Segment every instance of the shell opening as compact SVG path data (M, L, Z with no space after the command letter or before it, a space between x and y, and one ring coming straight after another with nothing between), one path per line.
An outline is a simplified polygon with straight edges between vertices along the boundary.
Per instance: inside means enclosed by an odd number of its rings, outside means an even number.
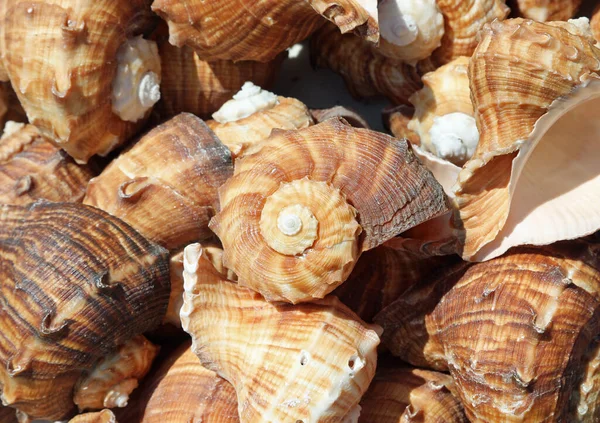
M240 91L233 96L233 99L228 101L216 112L212 116L215 121L222 123L234 122L243 119L261 111L268 110L279 104L278 96L255 85L251 82L245 82Z
M124 121L135 122L143 118L160 98L161 66L156 42L147 40L140 36L128 39L119 49L117 53L118 66L112 87L112 111Z
M434 149L433 153L439 157L449 161L457 165L462 165L473 155L478 144L480 135L477 128L475 119L467 114L458 112L454 112L435 118L429 133L431 143Z

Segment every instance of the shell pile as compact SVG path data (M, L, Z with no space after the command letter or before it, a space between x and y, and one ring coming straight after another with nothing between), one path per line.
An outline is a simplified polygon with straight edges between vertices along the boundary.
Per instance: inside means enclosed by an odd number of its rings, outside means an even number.
M600 2L578 0L0 0L0 423L505 423L600 423ZM298 65L313 65L297 78ZM317 81L304 89L305 78Z

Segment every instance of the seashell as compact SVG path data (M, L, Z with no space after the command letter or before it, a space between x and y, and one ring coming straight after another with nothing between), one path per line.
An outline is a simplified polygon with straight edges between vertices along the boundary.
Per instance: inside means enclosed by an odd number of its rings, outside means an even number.
M420 140L419 147L459 166L463 165L473 154L479 140L479 135L474 117L474 111L470 96L468 71L469 59L463 56L456 59L432 72L425 74L422 79L424 87L411 96L409 100L415 108L415 114L406 127L417 134Z
M75 203L38 203L24 207L5 205L0 207L0 294L4 306L0 313L3 336L0 340L0 380L2 402L15 408L32 418L56 420L67 418L74 408L72 390L83 371L92 370L99 360L115 351L117 347L137 335L152 329L159 324L166 310L169 293L167 250L147 241L128 225L100 210Z
M248 149L255 144L268 138L273 129L280 129L289 130L306 128L314 123L309 110L302 102L293 98L282 97L261 89L250 82L246 82L238 93L234 95L232 99L226 102L218 111L213 114L214 119L206 122L219 138L230 150L234 158L239 158L245 155Z
M356 128L371 129L370 126L366 120L354 110L341 106L336 106L326 109L311 109L310 113L316 123L320 123L333 118L343 118L347 123Z
M594 10L590 24L593 36L594 37L596 41L600 42L600 3Z
M363 397L360 404L362 409L357 423L369 423L373 422L382 423L418 422L429 423L441 422L448 423L468 423L461 402L454 396L456 389L451 377L442 373L406 367L398 368L379 368L368 390Z
M76 384L73 396L75 403L80 411L106 408L123 407L127 406L130 393L138 387L138 383L148 372L160 348L151 343L141 334L127 341L109 356L105 357L94 367L93 371L83 375Z
M447 267L458 260L458 256L432 256L426 253L406 249L404 245L405 240L398 238L393 238L385 243L361 255L348 279L333 292L340 300L366 322L371 322L376 314L403 294L406 290L419 281Z
M234 172L230 153L201 120L193 115L184 113L155 128L143 137L128 151L120 155L97 177L90 181L84 203L102 209L128 223L150 240L172 250L179 248L194 240L205 239L213 236L208 227L209 220L219 208L217 190Z
M236 389L240 422L329 422L340 421L355 408L374 376L377 358L378 327L367 325L334 297L294 306L289 304L273 305L256 293L224 279L206 259L199 244L192 244L184 250L184 277L185 283L184 304L181 314L183 328L193 336L192 349L204 365L229 381Z
M8 0L3 3L0 15L5 17L0 32L0 49L3 62L12 85L31 123L79 162L85 162L95 154L105 155L128 139L140 128L153 105L160 98L160 60L155 43L137 36L152 25L153 18L149 6L149 0L136 0L125 2L110 0L91 1L55 0L34 3L24 0Z
M92 412L83 414L76 416L69 421L69 423L117 423L115 416L111 410L104 409L104 410L97 412Z
M384 326L383 340L393 353L412 363L449 371L454 378L460 399L471 422L565 422L569 421L594 422L600 418L600 403L598 396L599 342L597 336L600 326L597 318L600 307L600 252L598 240L580 240L539 248L521 247L502 257L473 265L463 264L438 280L424 280L379 314L375 320Z
M294 44L306 38L325 22L319 13L336 24L342 32L354 31L372 42L377 42L379 38L377 19L377 0L316 0L300 1L264 0L250 3L244 0L215 0L208 2L201 0L154 0L151 8L169 24L170 44L179 47L186 45L193 48L203 60L209 61L220 60L250 60L264 62L272 60L280 53Z
M338 119L333 119L299 131L277 131L252 154L237 161L234 175L219 191L221 210L211 221L210 227L220 238L224 248L223 264L238 275L239 283L258 291L269 301L299 302L323 297L343 282L350 273L360 252L373 248L400 233L447 210L442 188L411 154L407 143L374 131L353 128Z
M481 42L470 63L471 91L481 140L474 155L461 170L454 190L457 207L455 226L459 237L463 242L462 258L479 261L497 257L513 246L527 244L542 245L565 239L572 239L592 233L600 227L600 213L594 205L600 201L600 177L597 164L600 158L596 145L597 121L596 117L600 98L600 84L597 73L600 68L600 52L589 38L576 35L562 28L520 19L514 19L489 25L483 32Z
M520 17L533 20L540 22L559 21L566 21L574 16L577 12L583 0L513 0L513 7Z
M147 376L141 388L134 395L128 406L117 411L118 421L139 423L190 422L215 423L239 423L236 392L230 383L221 378L214 372L203 367L200 361L191 349L191 341L187 341L170 354L162 363Z
M4 204L25 205L40 199L57 202L79 202L83 199L88 181L94 176L94 169L87 165L78 165L65 153L54 145L38 131L34 125L23 125L21 129L17 129L15 133L5 132L0 140L0 203Z
M18 423L16 412L14 408L7 407L3 406L0 406L0 421L4 423Z
M311 61L316 66L330 69L343 77L348 89L353 96L360 99L380 95L384 95L395 104L408 104L408 98L422 86L419 73L416 68L398 60L391 59L378 53L371 44L355 36L340 34L336 27L332 25L325 25L311 37Z
M250 81L262 87L269 88L273 83L284 59L285 55L281 54L272 61L264 63L251 61L242 61L236 62L225 60L220 60L208 62L200 59L191 47L184 46L179 48L173 46L160 37L158 43L163 73L161 84L161 99L155 108L163 118L170 118L182 112L188 112L203 118L208 118L238 91L246 81Z
M444 33L444 17L440 11L435 0L383 0L378 4L379 19L381 35L378 51L388 57L414 65L420 60L428 58L441 44L441 40Z

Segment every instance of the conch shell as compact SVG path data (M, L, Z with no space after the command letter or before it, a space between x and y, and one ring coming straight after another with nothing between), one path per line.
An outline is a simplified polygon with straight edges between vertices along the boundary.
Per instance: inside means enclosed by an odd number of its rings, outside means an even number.
M68 423L117 423L115 416L112 411L106 409L101 411L82 414L78 415L71 419Z
M473 157L460 172L454 191L458 210L454 224L464 245L462 255L466 259L479 261L499 256L512 246L525 244L544 245L560 240L576 238L595 232L600 226L600 184L598 134L600 130L597 119L600 108L600 49L594 47L592 38L576 35L579 30L575 27L569 33L570 24L562 23L562 28L520 19L513 19L488 25L482 35L482 39L470 63L470 83L477 124L482 138Z
M231 384L203 366L198 358L191 349L191 341L187 341L174 351L155 369L146 378L143 385L134 394L128 406L116 412L119 421L125 422L148 423L165 423L190 422L213 423L239 423L237 398L235 390Z
M153 18L149 6L149 0L132 0L124 2L112 0L51 0L40 2L21 0L6 0L0 7L0 14L3 18L0 34L0 57L13 87L32 124L36 125L42 133L79 162L85 162L95 154L105 155L131 137L142 125L152 106L159 99L160 63L155 43L138 36L151 27Z
M374 376L377 358L378 327L367 325L334 297L298 305L275 305L266 301L258 294L222 278L205 257L200 244L192 244L184 250L184 273L185 285L184 304L181 314L183 328L193 336L192 349L199 357L203 365L231 382L237 393L240 422L329 422L340 421L355 408Z
M341 34L334 25L326 24L311 37L311 61L316 66L330 69L343 77L350 93L357 98L366 98L379 95L383 95L395 104L408 104L408 98L422 86L419 73L416 68L399 60L391 59L381 54L369 43L355 36Z
M461 264L438 280L424 280L383 311L374 319L384 326L384 341L393 353L415 365L426 366L441 370L449 370L455 381L460 399L471 422L596 422L600 417L600 343L597 336L600 330L598 316L600 309L600 251L597 238L570 242L564 242L541 248L521 247L502 257L473 265Z
M127 406L130 393L138 387L138 381L143 379L148 372L158 352L159 348L151 343L143 335L138 335L120 346L118 350L101 360L89 374L84 374L75 387L74 394L74 401L80 411L117 407L121 408Z
M219 138L230 150L234 158L241 158L251 146L268 138L273 129L293 130L305 128L313 124L312 116L306 105L296 99L278 96L262 89L250 82L246 82L240 91L219 110L213 114L214 119L206 122Z
M219 189L221 211L211 220L210 227L220 238L224 248L224 265L238 275L240 284L258 291L269 301L285 301L294 303L324 297L348 277L360 252L373 248L409 228L445 212L447 208L442 188L410 152L407 143L374 131L353 128L338 119L333 119L299 131L276 131L253 153L236 162L234 176Z
M398 368L380 367L372 383L360 402L361 412L357 423L394 423L413 422L434 423L438 422L451 423L468 423L461 403L455 396L456 388L451 377L443 373L406 367Z
M187 45L195 49L202 60L210 61L219 60L239 60L270 61L287 48L306 38L326 21L319 14L334 22L342 32L354 31L363 35L368 41L377 42L379 38L377 19L377 0L309 0L305 1L285 0L263 0L252 2L241 0L213 0L209 2L202 0L154 0L151 8L169 24L170 43L178 47Z
M168 251L147 241L128 225L100 210L75 203L40 203L24 207L5 205L0 207L0 263L1 295L4 305L0 314L0 323L3 335L0 339L0 379L2 402L33 418L56 420L64 419L74 410L73 387L84 371L91 371L100 359L107 356L128 340L157 326L165 313L169 296Z
M583 0L512 0L516 7L516 10L519 14L522 17L540 22L557 21L566 21L574 16L577 12Z
M208 228L208 222L219 208L217 189L234 173L230 152L200 119L193 115L184 113L155 128L138 141L130 150L120 155L97 177L90 181L84 203L102 209L128 223L146 237L170 250L174 250L196 240L203 240L214 236Z
M0 204L25 205L41 199L56 202L79 202L83 199L88 181L94 176L94 169L88 165L77 165L66 153L55 146L32 125L26 125L12 133L5 133L0 140Z

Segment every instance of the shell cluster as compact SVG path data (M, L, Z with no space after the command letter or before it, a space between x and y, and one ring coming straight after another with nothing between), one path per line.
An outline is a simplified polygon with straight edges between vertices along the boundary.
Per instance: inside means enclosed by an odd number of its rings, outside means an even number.
M13 423L496 423L595 423L600 421L600 5L589 0L2 0L0 8L0 422ZM314 67L297 76L301 64ZM305 76L317 81L305 89Z

